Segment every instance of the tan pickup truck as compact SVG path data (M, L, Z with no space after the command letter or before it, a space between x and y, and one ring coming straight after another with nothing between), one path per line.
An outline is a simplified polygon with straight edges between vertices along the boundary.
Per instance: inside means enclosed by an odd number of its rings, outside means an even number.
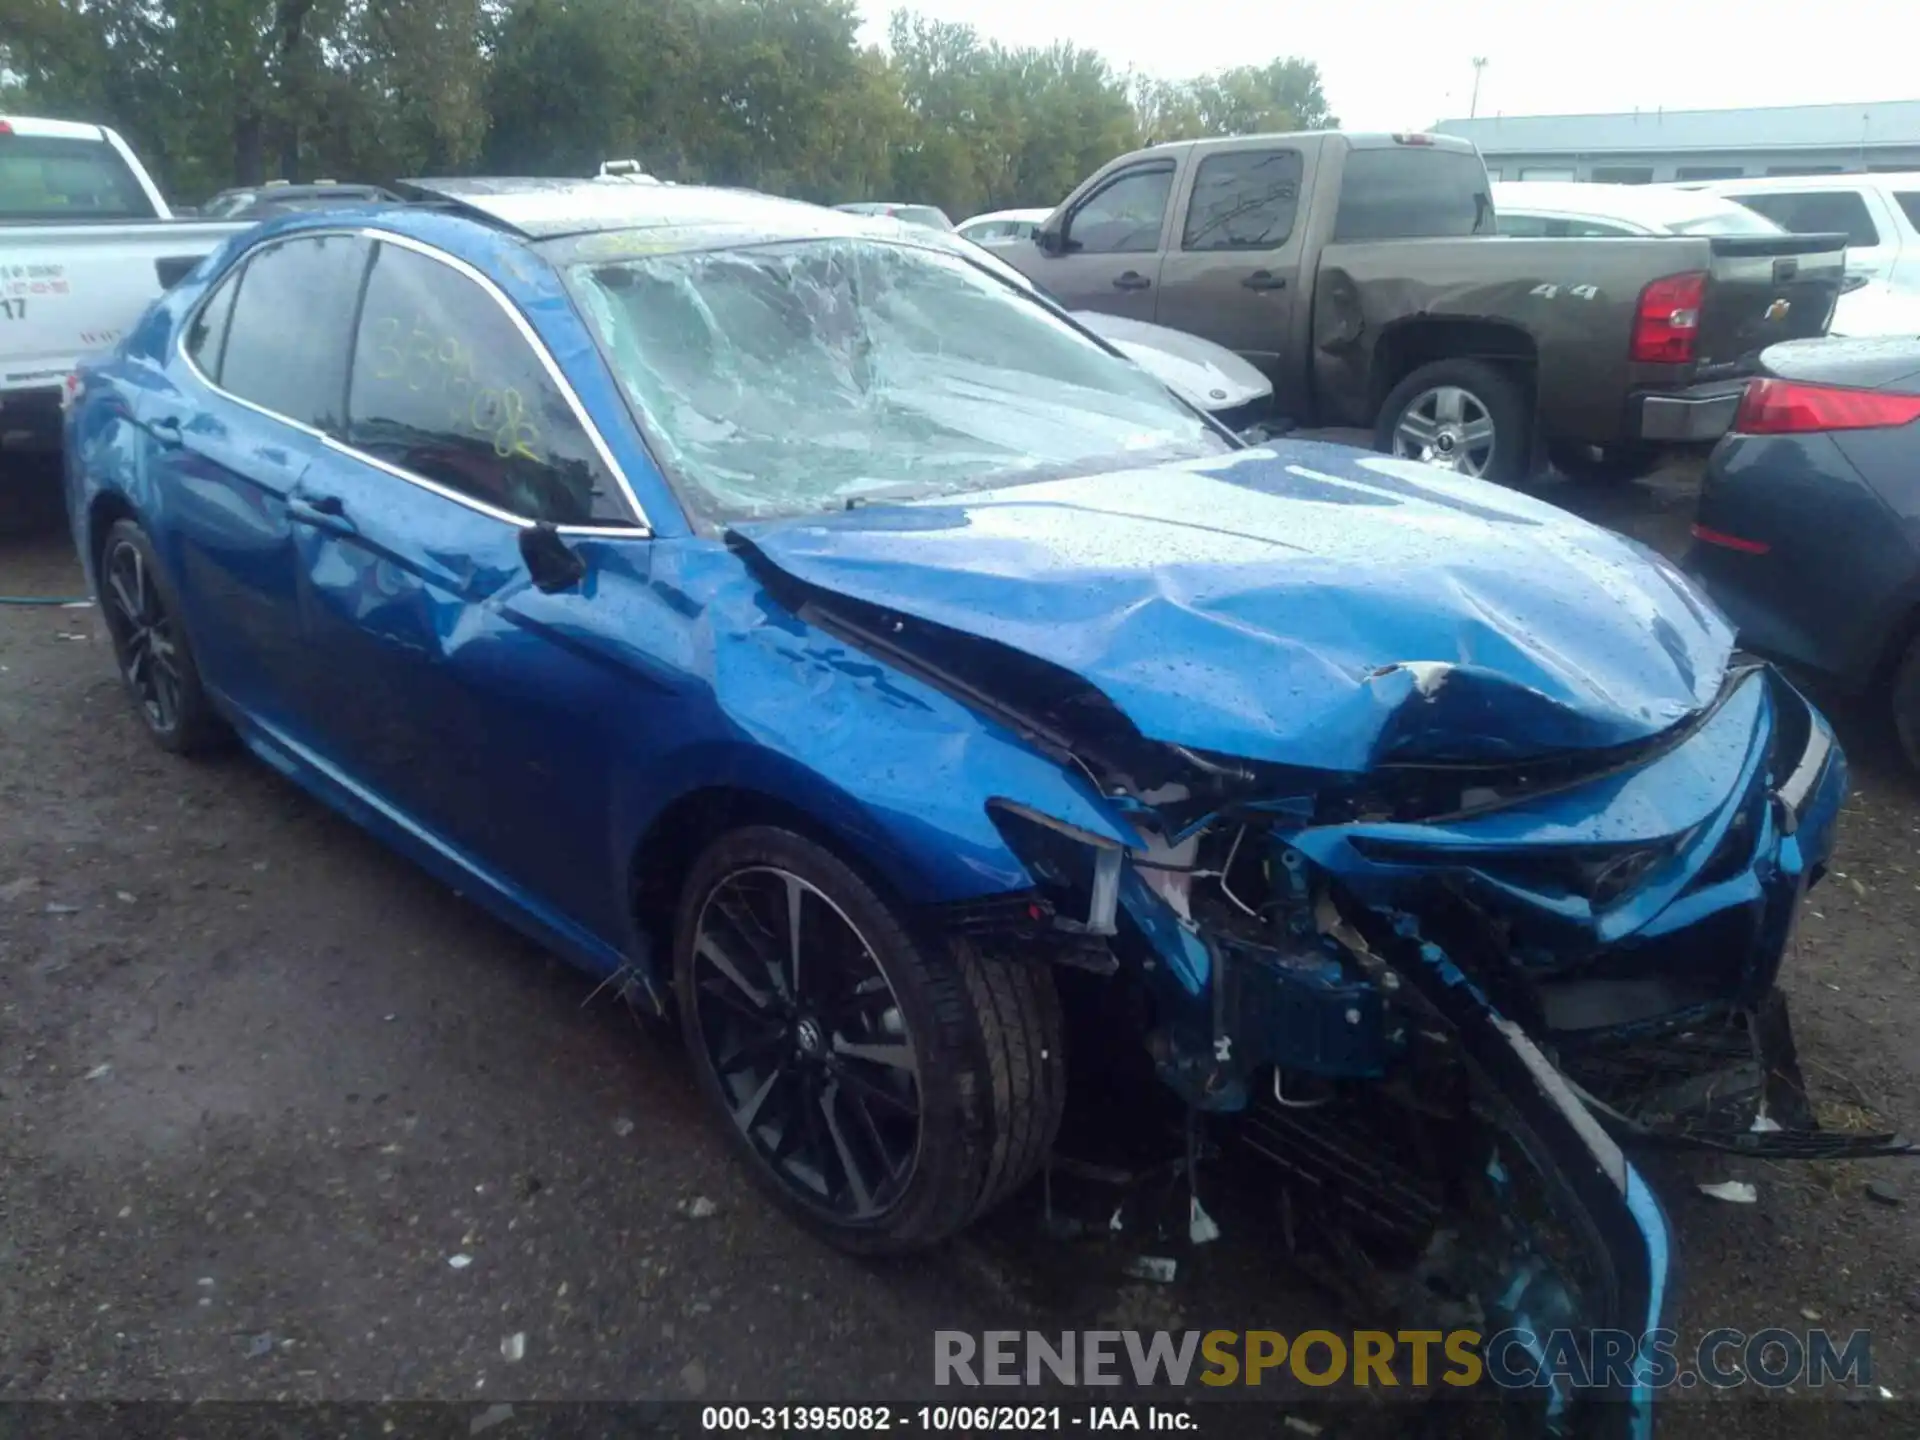
M1713 442L1728 426L1755 355L1769 343L1824 334L1843 279L1842 235L1677 236L1640 239L1523 239L1499 235L1485 165L1469 143L1445 136L1319 132L1173 142L1119 157L1088 178L1043 222L1032 244L997 251L1070 308L1106 311L1194 333L1238 351L1273 377L1278 413L1301 424L1369 427L1378 448L1503 482L1526 476L1544 453L1585 459L1595 473L1634 468L1655 448Z

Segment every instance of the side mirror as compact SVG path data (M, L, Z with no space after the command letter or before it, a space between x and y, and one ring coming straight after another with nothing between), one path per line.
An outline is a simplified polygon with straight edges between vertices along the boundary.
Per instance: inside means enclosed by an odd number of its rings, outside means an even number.
M519 548L533 584L543 593L555 593L572 588L586 575L585 561L566 544L553 524L542 521L520 531Z
M1044 255L1055 256L1065 253L1067 247L1064 218L1052 217L1035 229L1032 239L1035 245Z

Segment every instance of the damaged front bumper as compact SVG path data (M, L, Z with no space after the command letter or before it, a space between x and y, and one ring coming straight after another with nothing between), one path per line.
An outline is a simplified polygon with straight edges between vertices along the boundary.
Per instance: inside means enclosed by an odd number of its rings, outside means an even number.
M1353 1239L1341 1245L1426 1276L1414 1293L1451 1295L1457 1318L1490 1329L1612 1328L1640 1336L1660 1328L1669 1287L1670 1236L1656 1199L1622 1146L1683 1143L1782 1156L1904 1153L1904 1140L1818 1131L1801 1084L1777 979L1806 889L1824 872L1847 782L1845 761L1824 719L1771 668L1733 671L1714 706L1652 747L1538 775L1452 775L1454 801L1414 816L1361 801L1331 819L1323 795L1278 793L1243 799L1174 827L1151 795L1126 803L1144 843L1127 851L1009 806L1000 823L1040 883L1027 913L1050 913L1063 957L1130 975L1145 995L1146 1045L1157 1074L1191 1110L1217 1116L1276 1170L1290 1227L1300 1206ZM1595 1388L1624 1404L1594 1407L1549 1385L1536 1397L1544 1434L1651 1433L1650 1390L1637 1372ZM1433 766L1418 781L1432 795Z

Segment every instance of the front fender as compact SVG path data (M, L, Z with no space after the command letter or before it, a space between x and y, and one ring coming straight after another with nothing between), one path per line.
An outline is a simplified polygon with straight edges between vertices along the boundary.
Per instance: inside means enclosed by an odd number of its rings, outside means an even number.
M680 661L710 685L714 707L657 766L673 783L630 798L618 822L637 845L669 806L703 788L747 789L802 811L836 835L910 904L941 903L1026 888L1033 880L988 813L989 801L1011 801L1122 846L1139 846L1140 838L1086 779L955 699L800 620L768 598L737 558L708 541L657 546L652 581L657 592L677 592L687 613L700 615Z

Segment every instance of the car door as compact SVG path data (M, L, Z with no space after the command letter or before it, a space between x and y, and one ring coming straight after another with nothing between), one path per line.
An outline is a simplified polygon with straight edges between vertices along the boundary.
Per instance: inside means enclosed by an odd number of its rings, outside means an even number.
M1192 333L1232 349L1269 374L1275 374L1292 328L1293 307L1298 290L1305 215L1301 213L1304 158L1299 148L1269 144L1208 150L1189 170L1186 203L1180 208L1175 243L1163 259L1154 318L1158 324Z
M454 259L384 238L375 250L355 337L344 422L302 481L293 514L307 648L329 683L316 717L330 763L436 841L604 940L620 934L623 887L609 872L609 779L629 745L637 679L587 638L622 587L645 583L646 531L559 371L507 298ZM534 586L521 540L535 521L576 532L563 543L593 562L579 584L546 594Z
M147 437L151 480L166 523L154 527L163 562L175 578L203 676L213 688L250 716L284 728L298 726L305 683L289 512L292 492L320 447L320 432L341 413L353 303L367 256L366 243L349 234L298 235L256 247L220 281L186 319L179 350L136 405Z
M1176 168L1172 157L1155 157L1116 170L1069 204L1058 237L1059 252L1042 254L1037 263L1021 267L1069 309L1090 309L1152 322Z

